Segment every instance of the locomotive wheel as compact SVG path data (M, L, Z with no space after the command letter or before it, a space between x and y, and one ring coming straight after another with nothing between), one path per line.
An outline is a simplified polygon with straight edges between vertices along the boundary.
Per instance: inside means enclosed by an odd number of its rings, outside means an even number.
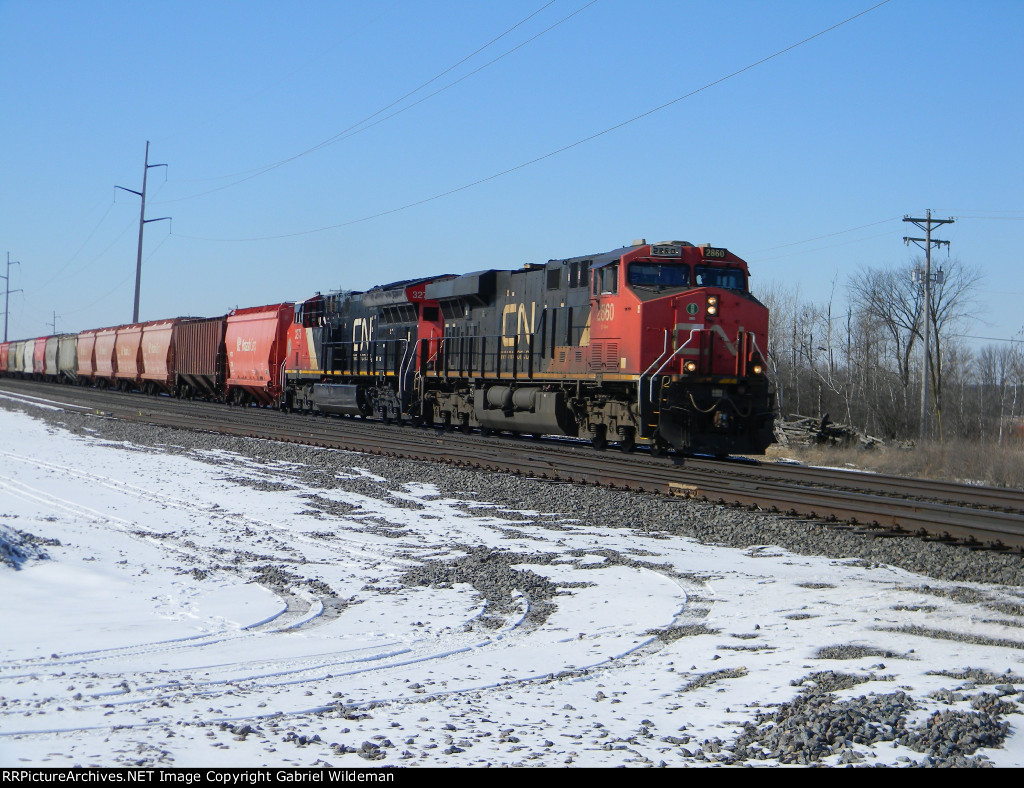
M472 428L470 425L470 419L469 414L464 414L460 419L459 431L464 434L469 434L472 432Z
M445 411L447 412L442 413L441 423L443 431L450 432L454 429L452 422L452 413Z
M602 451L606 449L608 444L607 435L607 429L605 425L596 425L593 431L594 433L592 440L592 444L595 449L599 451Z
M635 448L635 441L636 433L635 428L624 428L619 445L621 451L625 453L631 453Z

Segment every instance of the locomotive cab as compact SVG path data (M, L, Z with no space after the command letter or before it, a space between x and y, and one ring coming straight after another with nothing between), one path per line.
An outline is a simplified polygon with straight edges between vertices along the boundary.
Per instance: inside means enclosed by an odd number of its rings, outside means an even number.
M653 282L664 291L649 307L660 309L665 332L662 351L651 371L651 387L661 393L651 397L651 409L657 410L658 438L689 451L720 455L732 451L762 453L772 439L772 395L765 373L764 355L768 326L768 310L749 293L746 264L727 250L709 245L695 247L673 243L653 245L651 256L679 257L673 267L661 262L655 270L650 262L638 272L646 277L633 287L650 291ZM670 282L677 286L670 293L664 283Z

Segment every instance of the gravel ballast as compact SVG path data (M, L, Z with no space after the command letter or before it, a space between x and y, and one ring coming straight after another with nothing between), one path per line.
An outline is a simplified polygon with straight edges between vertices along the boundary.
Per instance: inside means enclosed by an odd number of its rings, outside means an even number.
M991 609L993 617L1017 615L1012 603L975 585L1024 587L1024 556L980 551L912 538L873 538L802 519L683 499L568 484L551 484L529 478L369 455L357 455L365 476L338 477L337 467L351 465L353 454L284 443L163 428L74 413L2 404L2 408L25 411L49 424L92 439L184 455L218 466L218 452L230 452L263 463L294 463L296 477L304 484L325 489L339 486L371 496L381 495L380 476L393 486L406 484L433 485L442 495L460 498L470 489L480 501L510 510L543 513L523 518L523 525L562 530L566 514L585 526L629 529L649 539L685 537L707 544L738 548L778 547L796 554L859 561L865 567L888 565L961 587L933 590L935 598L957 598ZM872 763L865 752L873 747L898 745L908 750L907 765L968 767L988 765L979 749L1002 746L1012 729L1007 717L1021 714L1020 677L964 666L961 672L939 672L951 687L932 696L950 707L921 717L922 698L894 686L882 692L875 683L888 681L883 661L914 656L860 644L837 643L822 647L813 657L820 660L882 659L872 672L819 671L796 683L793 700L750 716L735 737L696 740L684 735L663 735L643 726L633 739L607 740L606 747L627 749L646 737L659 739L695 763L752 763L860 765ZM522 553L467 544L455 546L463 557L427 561L399 576L402 585L444 588L456 584L470 584L487 606L488 614L477 621L483 629L500 627L523 595L528 603L527 626L543 626L559 593L557 585L520 565L544 565L566 558L553 553ZM401 763L398 750L389 738L345 744L327 742L266 722L221 727L242 740L252 735L276 736L290 747L321 746L368 761ZM45 540L0 525L0 558L12 571L28 560L46 560ZM717 631L696 620L654 633L663 643ZM726 669L706 673L683 686L685 692L744 677L745 670ZM284 586L293 581L289 572L268 563L260 568L262 582ZM642 558L606 550L603 565L648 566ZM310 512L338 513L346 505L314 497L309 498ZM918 635L970 643L972 636L923 629ZM368 522L383 537L401 532L393 524ZM466 742L452 739L448 744L452 756L464 751ZM753 640L729 646L735 650L764 648ZM266 492L288 490L288 485L268 481ZM240 483L261 491L260 482L241 478ZM871 684L872 692L852 693L860 684ZM514 533L517 515L508 513L509 529ZM915 594L933 593L925 586L913 588ZM835 591L828 583L819 583L822 591ZM1009 641L996 644L1020 649ZM347 708L358 720L362 712ZM598 546L588 554L603 555Z

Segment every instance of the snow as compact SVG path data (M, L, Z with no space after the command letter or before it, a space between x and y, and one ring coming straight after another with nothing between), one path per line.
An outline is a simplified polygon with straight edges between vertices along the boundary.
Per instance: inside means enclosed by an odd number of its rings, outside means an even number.
M905 690L920 703L919 718L945 706L927 695L966 684L937 671L1024 672L1021 619L992 610L995 602L1021 602L1020 589L945 583L886 566L800 555L769 546L740 550L583 524L570 513L515 510L482 499L473 489L451 498L430 484L398 484L368 468L358 454L337 453L336 486L317 486L296 463L261 461L224 451L162 451L72 435L18 412L0 409L0 525L48 540L47 557L0 569L0 766L38 766L158 764L167 766L564 765L599 766L696 763L664 736L690 737L689 752L709 738L730 739L759 712L795 698L798 683L817 671L833 670L875 677L837 695L843 698ZM512 590L507 608L488 602L467 582L444 587L405 585L401 578L427 561L452 561L479 545L523 556L509 568L538 575L559 587L546 615L531 609L521 589ZM1003 746L979 751L999 766L1024 766L1020 715L1007 716L1014 730ZM385 759L371 762L330 749L329 744L393 741ZM861 747L869 763L898 765L921 754L889 744ZM818 651L835 645L858 645L892 655L827 660ZM992 639L974 644L898 631L908 625ZM935 593L967 586L978 592L974 602ZM287 733L322 739L301 746ZM257 728L240 736L221 724ZM549 564L531 556L557 554Z

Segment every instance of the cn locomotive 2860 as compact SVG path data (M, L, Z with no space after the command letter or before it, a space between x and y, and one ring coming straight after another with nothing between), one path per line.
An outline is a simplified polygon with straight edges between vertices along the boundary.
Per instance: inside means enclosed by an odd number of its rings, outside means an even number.
M612 440L628 452L639 442L662 454L667 448L696 453L762 453L772 439L774 399L764 366L769 310L749 293L747 264L724 248L675 241L652 244L642 241L605 253L528 265L519 270L485 270L458 276L444 275L394 283L364 292L319 294L297 306L287 345L282 400L285 408L413 421L452 428L582 437L602 449Z
M0 344L0 373L172 395L278 407L284 410L378 418L455 429L580 437L603 449L611 441L628 451L643 443L657 454L672 448L684 453L762 453L771 441L775 398L764 368L769 311L748 291L748 265L725 248L674 241L652 244L642 241L605 253L526 265L520 270L484 270L462 275L447 274L393 283L366 291L317 294L304 302L238 309L220 318L179 318Z

